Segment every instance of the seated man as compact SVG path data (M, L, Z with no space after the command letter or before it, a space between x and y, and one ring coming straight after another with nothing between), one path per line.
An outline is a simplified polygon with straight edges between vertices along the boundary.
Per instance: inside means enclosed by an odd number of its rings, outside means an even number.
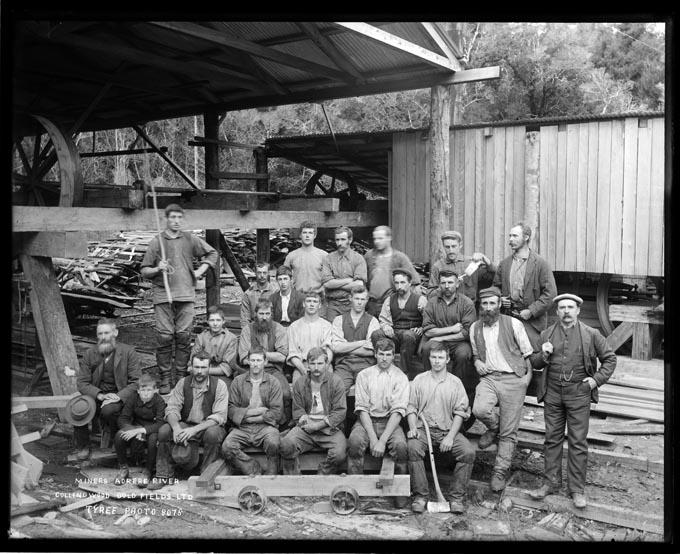
M192 354L199 351L204 350L210 354L209 375L218 376L229 388L235 371L233 365L237 354L238 344L238 338L224 327L224 311L218 306L210 306L208 310L208 328L199 334L192 349Z
M292 277L292 270L285 265L278 268L276 274L276 279L279 287L278 291L271 294L269 298L272 303L272 320L286 327L304 315L304 296L293 288Z
M255 320L256 308L258 300L262 298L265 299L278 290L278 285L270 280L269 269L269 262L257 262L255 267L256 273L255 282L244 293L241 300L240 321L242 330Z
M338 468L345 462L347 444L342 428L346 415L346 401L345 390L340 378L330 371L326 350L319 348L312 348L307 355L308 374L305 378L297 380L293 388L293 418L297 424L281 440L282 467L284 475L299 475L300 471L298 455L316 447L327 449L327 458L319 464L317 474L322 475L336 473Z
M159 393L156 378L145 372L140 378L138 384L138 390L124 402L124 406L118 420L119 429L114 438L114 443L119 465L119 471L114 480L114 484L122 485L129 476L127 449L129 444L131 454L138 464L140 459L144 459L144 465L143 476L137 486L145 487L154 474L156 465L158 431L165 422L164 418L166 405ZM147 451L145 458L144 453L145 446Z
M348 441L348 474L363 474L364 456L368 447L373 457L382 458L386 450L395 461L395 474L408 474L407 462L408 458L406 438L400 424L402 418L405 414L409 396L409 383L405 374L392 363L394 358L394 343L388 339L381 339L376 345L377 364L361 371L357 377L355 389L355 412L358 417L352 428ZM395 506L399 508L404 507L408 501L408 497L395 497Z
M419 374L410 385L410 397L407 409L409 472L411 476L411 487L414 497L411 510L424 513L429 495L429 489L423 459L428 453L427 435L422 421L419 416L423 415L429 427L433 448L438 448L440 452L451 452L456 463L449 491L451 513L464 513L464 499L475 459L475 449L463 434L461 428L463 421L471 417L467 395L461 381L455 376L447 372L447 364L449 360L448 350L442 343L434 344L430 351L430 371Z
M400 350L401 369L411 381L417 374L412 361L417 350L423 333L422 324L422 312L427 303L427 298L423 295L413 293L411 289L412 276L410 272L401 268L396 268L392 273L394 291L383 303L379 317L380 325L380 330L374 333L371 338L374 343L383 338L391 338Z
M306 376L307 370L305 363L308 351L312 348L319 347L326 349L329 361L332 360L332 324L320 317L319 311L321 307L321 294L315 291L305 291L304 296L304 302L305 312L303 317L292 323L288 329L289 350L287 362L294 367L292 380L294 384L298 378Z
M280 425L286 425L291 419L291 408L292 402L291 387L283 372L284 364L289 351L289 344L287 331L279 324L272 320L272 302L266 298L261 298L256 305L256 320L242 329L239 341L239 358L241 365L247 368L249 364L249 352L256 347L261 347L265 353L265 360L264 371L276 378L279 382L283 397L283 408L280 412Z
M157 490L170 483L174 477L176 462L172 456L173 444L181 444L188 446L190 442L199 443L205 448L200 471L204 471L206 467L219 458L219 450L226 433L223 425L227 422L229 394L226 384L217 377L208 375L210 356L206 351L200 351L192 355L191 364L191 375L180 379L171 392L165 412L166 423L160 427L158 434L158 449L156 467L156 477L149 483L148 490ZM191 471L194 467L184 466L185 471Z
M377 319L364 311L368 300L368 290L361 284L351 290L350 303L350 311L335 318L332 327L332 348L335 355L335 374L341 378L347 393L355 381L358 373L376 362L372 343L370 339L372 334L379 330L379 325Z
M265 371L266 353L262 347L254 346L249 354L249 372L242 374L235 378L232 384L229 406L229 419L233 422L234 426L222 444L222 451L230 467L237 469L244 475L259 475L263 472L259 463L242 451L245 446L253 446L263 449L267 457L267 466L263 474L275 476L278 472L278 462L280 439L278 424L281 417L282 401L281 387L278 380Z
M117 422L125 401L132 397L137 388L137 381L140 376L140 358L134 347L117 342L118 331L114 320L103 318L97 323L97 344L88 349L83 356L77 377L77 387L79 392L95 399L97 407L95 417L100 417L106 427L104 431L114 436L118 428ZM74 426L74 440L79 461L89 458L90 451L88 426Z

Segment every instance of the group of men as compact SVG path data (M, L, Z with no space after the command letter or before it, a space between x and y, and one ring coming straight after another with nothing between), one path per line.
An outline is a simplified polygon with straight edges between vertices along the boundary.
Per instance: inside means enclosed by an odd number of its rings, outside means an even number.
M121 481L128 477L126 442L154 443L155 465L147 459L145 482L158 489L174 478L177 464L188 471L198 465L198 443L204 448L201 470L223 455L230 469L244 474L299 474L298 456L313 447L325 449L328 454L318 473L362 473L365 452L381 458L387 451L395 461L395 473L411 474L412 509L423 512L429 495L423 461L428 449L423 428L427 424L437 451L452 454L455 466L450 492L450 510L460 513L476 450L464 434L476 417L488 428L477 443L480 450L499 443L489 486L496 492L504 489L512 460L525 394L535 372L539 401L546 402L545 484L533 493L538 499L560 489L562 448L567 420L569 445L568 486L576 507L585 507L585 478L590 400L597 402L597 388L609 380L617 360L601 334L577 320L582 299L572 294L556 295L555 279L546 261L529 247L531 228L520 222L508 232L512 254L495 266L485 254L461 255L463 236L452 230L440 236L445 256L432 264L429 284L426 288L408 257L391 246L391 229L382 225L373 231L374 248L362 256L352 249L353 232L345 226L335 229L336 250L328 253L314 246L316 226L306 221L300 227L301 247L289 253L272 283L268 262L256 264L255 281L242 297L240 337L224 328L224 314L218 306L209 307L208 326L191 348L195 281L215 264L217 254L209 244L183 229L182 207L171 205L166 208L167 229L151 241L142 264L142 275L152 280L158 342L157 359L161 388L146 375L139 382L139 362L132 348L116 343L116 322L105 320L97 328L99 343L85 358L78 379L79 391L96 399L98 412L116 433ZM264 469L245 452L250 445L264 450L267 461ZM353 386L355 422L346 430L348 395ZM76 427L76 443L84 457L88 428ZM547 327L548 310L555 305L558 322ZM158 399L169 393L162 417ZM493 285L479 290L482 279ZM408 499L398 498L396 504L403 506ZM398 348L399 366L393 363ZM201 263L194 271L194 257Z

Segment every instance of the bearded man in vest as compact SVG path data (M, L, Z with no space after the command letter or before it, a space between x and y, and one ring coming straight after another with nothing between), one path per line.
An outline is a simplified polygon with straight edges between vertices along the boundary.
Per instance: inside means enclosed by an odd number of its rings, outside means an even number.
M531 357L533 350L525 329L519 320L500 313L501 293L497 286L480 290L480 318L470 327L470 337L475 368L480 376L473 405L473 414L486 425L487 430L479 439L478 448L485 449L498 438L498 447L490 484L492 490L497 492L505 489L507 473L510 468L527 387L532 377Z
M334 371L342 380L347 393L356 380L357 374L362 370L376 363L371 335L380 329L377 319L365 311L368 300L368 290L361 284L350 291L350 311L334 318L332 326L332 349L335 356L335 366Z
M390 338L400 350L400 368L411 380L416 376L417 371L413 364L415 354L418 348L423 333L422 324L422 312L427 304L427 298L412 291L411 286L412 276L410 272L400 268L392 270L392 276L394 292L384 301L379 317L380 329L371 336L374 345L379 339Z
M229 394L227 386L219 377L209 375L210 354L202 350L193 354L190 364L191 375L180 379L171 392L166 406L165 415L166 423L160 427L158 434L158 447L156 465L156 476L148 485L148 490L156 490L173 482L176 462L173 456L173 444L181 444L187 446L195 442L194 446L203 445L204 453L200 469L201 473L213 462L219 458L221 445L226 435L224 426L228 418ZM184 471L190 471L195 468L184 465Z

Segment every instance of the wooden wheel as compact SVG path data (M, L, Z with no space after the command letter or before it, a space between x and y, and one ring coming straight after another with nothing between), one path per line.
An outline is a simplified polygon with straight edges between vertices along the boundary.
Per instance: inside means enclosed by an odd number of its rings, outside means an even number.
M619 323L613 323L610 318L610 305L615 304L624 304L631 302L635 305L645 305L651 295L657 297L662 301L664 296L664 279L661 277L652 277L647 280L653 284L653 288L657 291L652 293L646 292L639 292L636 285L630 285L622 282L620 276L611 274L602 274L599 280L596 293L596 305L599 321L605 336L611 335ZM656 307L656 304L650 305L650 309Z
M24 205L60 206L66 207L76 206L82 201L83 187L80 158L75 144L71 138L57 126L45 117L33 115L36 124L35 135L15 138L13 149L13 204Z
M241 510L252 515L256 515L262 512L265 508L267 499L266 496L262 490L255 486L246 486L238 493L238 503Z
M330 497L330 503L334 512L340 515L347 515L352 513L359 507L359 496L355 489L344 485L339 485L332 490Z

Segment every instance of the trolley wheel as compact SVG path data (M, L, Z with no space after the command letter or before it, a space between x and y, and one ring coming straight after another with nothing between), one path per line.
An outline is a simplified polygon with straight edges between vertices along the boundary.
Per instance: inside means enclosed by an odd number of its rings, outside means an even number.
M355 511L359 505L359 496L355 489L344 485L339 485L332 490L330 497L330 503L334 512L341 515L348 515Z
M252 515L256 515L262 512L266 505L267 498L263 491L257 487L252 485L242 488L238 495L238 503L241 510Z

